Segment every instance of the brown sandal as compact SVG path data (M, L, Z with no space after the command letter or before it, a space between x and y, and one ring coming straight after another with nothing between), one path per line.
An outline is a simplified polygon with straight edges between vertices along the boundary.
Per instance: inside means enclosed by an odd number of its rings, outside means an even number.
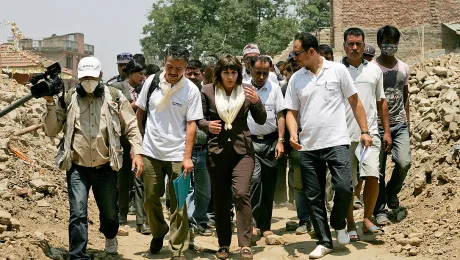
M242 247L241 250L241 260L251 260L253 259L253 255L252 250L248 247Z

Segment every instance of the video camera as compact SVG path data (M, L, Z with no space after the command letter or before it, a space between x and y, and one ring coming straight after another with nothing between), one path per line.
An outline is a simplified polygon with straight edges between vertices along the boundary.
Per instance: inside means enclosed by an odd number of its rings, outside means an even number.
M55 63L46 68L44 73L33 76L30 81L33 85L31 88L31 94L28 94L19 100L2 110L0 110L0 118L22 105L33 98L41 98L45 96L53 96L58 94L64 91L64 84L62 80L59 76L61 72L61 67L59 63ZM63 94L59 97L63 100Z
M35 75L30 79L30 83L34 84L31 88L32 95L36 98L40 98L46 96L53 96L63 91L64 91L64 83L60 77L61 69L61 65L57 62L47 67L44 73Z

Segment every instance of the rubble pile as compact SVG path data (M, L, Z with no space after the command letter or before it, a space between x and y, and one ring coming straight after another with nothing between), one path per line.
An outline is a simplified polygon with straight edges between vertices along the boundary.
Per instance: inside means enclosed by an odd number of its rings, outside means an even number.
M46 137L41 127L41 116L45 109L44 100L32 99L22 106L14 110L0 119L0 259L5 256L9 259L45 259L49 257L56 259L63 259L67 246L68 205L65 173L59 170L55 165L56 146L60 140ZM0 111L15 101L30 93L29 88L18 83L4 74L0 74ZM91 210L90 216L93 220L97 220L97 210ZM20 131L28 127L33 131ZM51 247L50 245L61 248L60 250Z
M390 242L391 252L410 256L421 255L433 259L455 257L460 254L460 249L453 245L460 245L460 198L459 194L460 170L460 59L460 54L449 54L412 66L409 82L410 102L410 120L412 165L401 194L400 200L403 207L392 212L392 217L396 222L403 221L388 227L390 235L385 238Z

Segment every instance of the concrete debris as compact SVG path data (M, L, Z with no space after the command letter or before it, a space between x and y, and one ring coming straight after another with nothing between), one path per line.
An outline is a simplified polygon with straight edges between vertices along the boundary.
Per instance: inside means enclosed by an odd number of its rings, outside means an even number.
M268 245L284 245L285 243L285 241L283 237L282 236L274 235L270 235L266 237L265 242Z

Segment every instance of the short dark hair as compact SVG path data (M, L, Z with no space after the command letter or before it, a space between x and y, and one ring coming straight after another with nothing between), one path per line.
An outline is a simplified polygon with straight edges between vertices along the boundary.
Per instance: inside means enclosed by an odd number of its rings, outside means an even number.
M382 43L384 36L386 36L395 40L398 42L399 42L400 38L400 32L396 27L389 25L387 25L383 27L379 29L379 30L377 33L377 43L380 44Z
M261 63L265 63L268 62L270 66L271 69L272 65L272 61L270 57L265 55L261 55L259 56L255 56L251 58L250 64L252 69L259 60Z
M221 72L231 69L237 71L238 73L237 83L238 85L242 84L243 77L242 74L242 65L240 61L234 56L230 54L226 54L226 55L221 56L217 63L215 67L214 78L214 84L217 85L223 85L221 76Z
M308 50L311 48L312 48L317 51L319 51L318 41L316 37L313 35L309 33L304 32L300 32L296 34L294 40L300 40L301 42L302 47L304 50Z
M319 51L320 53L329 54L333 55L333 50L331 46L327 44L322 44L320 45L319 46Z
M187 68L196 68L201 70L203 66L201 62L198 60L190 60L189 62L188 60Z
M133 73L140 72L144 70L145 69L145 65L141 62L134 59L130 61L123 70L123 71L129 75Z
M362 36L363 41L363 43L365 39L365 35L363 30L359 28L354 27L352 28L348 28L344 33L344 42L346 42L349 35L358 36Z
M187 61L189 60L190 55L189 51L185 48L177 45L171 45L166 48L165 57L166 60L169 57L171 57L175 60L179 60L183 59Z
M278 69L282 67L284 65L285 65L286 62L284 61L280 61L276 63L276 65L278 68Z
M147 65L146 69L146 73L147 75L151 75L156 74L159 70L160 72L160 70L159 66L158 66L154 64L150 64L148 65Z
M134 60L145 65L146 61L145 62L145 58L143 54L136 54L133 56L133 60Z

